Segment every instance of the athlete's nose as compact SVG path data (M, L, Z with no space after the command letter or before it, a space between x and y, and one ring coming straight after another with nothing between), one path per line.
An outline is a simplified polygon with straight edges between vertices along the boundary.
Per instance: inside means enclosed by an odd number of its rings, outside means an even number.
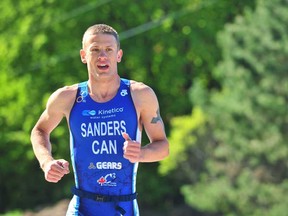
M99 53L98 59L103 59L107 58L107 55L105 51L103 50L102 49Z

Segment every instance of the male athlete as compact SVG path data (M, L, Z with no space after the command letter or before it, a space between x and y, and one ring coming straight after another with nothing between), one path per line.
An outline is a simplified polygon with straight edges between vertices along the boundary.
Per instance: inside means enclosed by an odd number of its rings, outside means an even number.
M50 134L65 115L69 126L71 158L75 180L75 186L72 191L74 195L68 208L67 215L101 216L128 215L139 215L138 207L136 199L136 178L138 162L153 162L161 160L169 155L169 144L165 134L164 126L160 114L158 100L152 89L143 83L120 78L117 69L117 65L121 60L123 52L120 48L118 33L110 26L103 24L97 24L88 28L84 34L80 53L81 61L88 66L88 81L61 88L56 91L50 96L45 109L31 133L31 140L34 152L45 174L45 179L49 182L57 183L64 175L69 173L69 163L63 159L54 159L51 152ZM144 127L150 140L149 144L141 146L141 133Z

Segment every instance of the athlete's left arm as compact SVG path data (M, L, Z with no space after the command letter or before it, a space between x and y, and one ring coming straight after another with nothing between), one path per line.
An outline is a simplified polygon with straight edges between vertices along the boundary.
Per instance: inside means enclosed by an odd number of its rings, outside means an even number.
M137 82L138 86L134 92L133 90L133 99L138 113L140 117L140 121L143 126L148 137L150 141L150 143L141 147L138 153L138 158L133 158L138 162L152 162L159 161L163 159L169 155L169 143L167 139L165 131L164 124L160 115L159 103L156 95L153 90L149 87ZM137 154L134 155L137 157Z

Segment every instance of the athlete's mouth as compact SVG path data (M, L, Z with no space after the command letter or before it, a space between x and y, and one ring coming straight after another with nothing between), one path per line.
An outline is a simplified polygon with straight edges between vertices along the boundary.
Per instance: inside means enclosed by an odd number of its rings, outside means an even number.
M105 70L109 68L109 65L105 64L101 64L97 65L98 68L102 70Z

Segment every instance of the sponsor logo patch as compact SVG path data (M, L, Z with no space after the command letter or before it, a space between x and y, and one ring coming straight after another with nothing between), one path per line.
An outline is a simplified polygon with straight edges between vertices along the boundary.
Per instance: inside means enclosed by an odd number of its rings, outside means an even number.
M117 184L118 183L114 182L116 178L116 173L110 173L104 176L101 176L97 181L97 183L101 185L102 186L117 186Z
M98 169L113 170L118 170L122 169L122 163L120 162L98 162L94 164L92 161L88 167L88 169Z

